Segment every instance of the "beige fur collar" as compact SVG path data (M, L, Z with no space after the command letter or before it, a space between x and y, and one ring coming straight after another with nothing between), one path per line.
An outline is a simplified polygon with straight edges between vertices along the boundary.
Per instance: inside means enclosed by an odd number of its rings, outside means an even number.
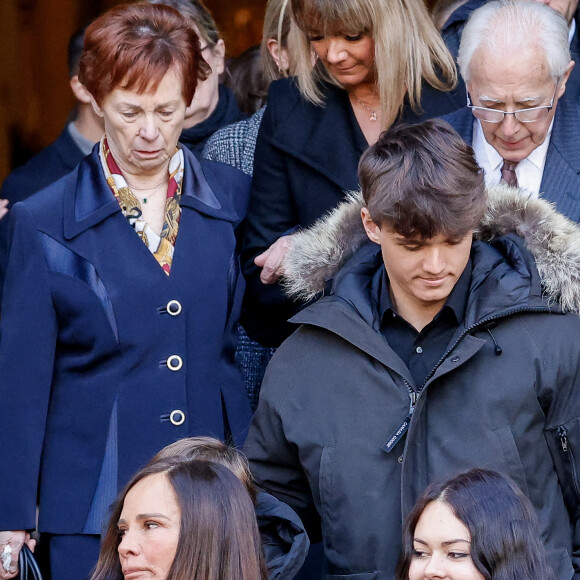
M580 226L557 212L550 203L542 199L530 199L516 189L503 185L488 188L488 208L475 235L477 239L485 241L510 233L516 233L525 240L526 245L534 256L547 299L559 304L564 311L580 312ZM310 300L324 289L325 282L332 277L368 238L362 225L360 211L364 204L361 191L347 193L347 199L309 228L294 235L294 243L285 260L284 287L289 296L297 300Z

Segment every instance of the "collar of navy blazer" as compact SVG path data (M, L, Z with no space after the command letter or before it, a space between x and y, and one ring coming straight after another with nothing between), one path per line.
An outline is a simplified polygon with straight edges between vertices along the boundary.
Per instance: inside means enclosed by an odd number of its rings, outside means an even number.
M83 160L75 171L61 181L64 189L64 235L66 239L71 239L102 221L111 215L122 210L118 202L106 181L99 158L99 142L93 149L92 153ZM240 219L233 209L222 207L216 195L222 193L220 184L215 182L210 186L204 174L201 164L188 149L182 146L185 167L181 201L181 208L190 208L211 217L237 223Z

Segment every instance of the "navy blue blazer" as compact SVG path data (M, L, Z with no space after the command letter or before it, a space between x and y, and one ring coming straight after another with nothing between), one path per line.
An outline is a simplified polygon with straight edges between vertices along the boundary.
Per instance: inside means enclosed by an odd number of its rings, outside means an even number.
M323 90L325 97L324 106L313 105L302 97L293 79L282 79L271 84L266 108L256 143L252 189L245 228L242 255L242 265L247 284L244 306L243 325L251 337L268 346L277 346L294 328L286 322L300 307L287 299L279 285L266 286L259 281L261 269L252 264L254 257L266 249L283 234L298 227L307 227L343 200L346 191L358 188L358 162L368 144L356 120L346 92L332 85L324 85ZM455 109L450 96L425 85L423 91L422 105L425 112L419 116L406 107L403 116L403 121L414 122L440 115Z
M34 528L38 490L41 530L61 534L82 533L97 486L110 424L117 421L117 485L121 485L160 448L182 437L204 434L222 438L230 433L238 444L244 440L251 413L243 382L234 360L237 321L244 285L240 273L234 229L243 214L250 179L234 168L213 162L199 161L184 148L185 167L181 218L170 277L164 273L153 256L128 223L105 180L96 148L71 174L14 207L11 222L11 245L0 326L0 445L5 474L0 480L0 530Z
M580 106L575 98L569 99L566 93L558 102L555 117L540 188L541 197L555 203L557 210L574 221L580 222L580 144L578 140L578 135L580 131ZM473 123L474 119L470 109L464 108L441 118L450 123L468 145L472 146L473 134Z

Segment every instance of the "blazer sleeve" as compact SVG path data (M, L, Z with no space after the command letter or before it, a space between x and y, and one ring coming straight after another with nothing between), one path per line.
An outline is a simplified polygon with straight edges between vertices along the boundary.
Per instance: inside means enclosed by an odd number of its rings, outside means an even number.
M295 230L298 222L291 184L291 177L288 173L284 151L276 144L275 135L277 125L285 116L284 112L287 108L278 106L286 95L278 90L282 87L274 86L269 93L268 102L258 134L254 159L254 170L248 210L244 227L242 250L242 268L247 283L242 322L249 335L259 342L267 346L277 346L293 331L293 326L288 324L287 320L300 310L285 294L279 284L265 285L260 280L261 269L254 264L254 258L265 250L280 237Z
M0 450L4 476L0 479L0 530L31 529L35 527L37 491L41 458L50 396L57 331L56 316L53 308L47 270L38 232L31 214L23 204L16 204L11 213L10 238L10 251L3 296L0 330Z

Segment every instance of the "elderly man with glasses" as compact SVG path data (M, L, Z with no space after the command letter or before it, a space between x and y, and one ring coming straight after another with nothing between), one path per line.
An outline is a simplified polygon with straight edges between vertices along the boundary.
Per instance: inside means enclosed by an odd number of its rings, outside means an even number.
M570 58L567 22L559 13L545 5L531 0L497 0L488 3L472 13L461 38L458 61L467 89L467 106L445 117L474 150L477 161L484 171L487 185L503 181L532 196L541 196L555 203L558 210L575 221L580 221L580 106L575 99L564 97L567 81L575 63Z

